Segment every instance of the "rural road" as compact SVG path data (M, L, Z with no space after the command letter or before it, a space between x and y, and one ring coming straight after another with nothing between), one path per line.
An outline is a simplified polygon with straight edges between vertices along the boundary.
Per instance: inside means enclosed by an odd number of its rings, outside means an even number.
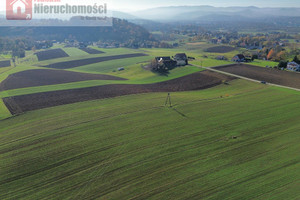
M198 67L204 69L219 73L221 73L227 75L236 77L242 79L258 83L262 83L260 82L264 80L257 80L245 77L230 73L221 71L210 67L204 67L196 65L191 64L193 65L192 66ZM274 86L282 88L289 89L293 90L298 91L300 92L300 89L286 86L276 84L268 83L267 84L267 85ZM215 67L220 67L218 66L217 66Z

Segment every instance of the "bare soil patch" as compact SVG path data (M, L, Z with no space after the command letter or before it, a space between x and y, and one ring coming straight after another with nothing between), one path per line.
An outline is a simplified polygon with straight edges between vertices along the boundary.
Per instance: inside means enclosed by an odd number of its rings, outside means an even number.
M229 65L225 66L215 67L215 69L226 72L253 79L260 81L265 81L269 83L285 86L296 88L300 89L300 73L293 72L283 71L276 69L266 68L249 65L243 64L238 65L240 64L235 65L233 64L234 65Z
M22 88L32 87L39 86L51 85L67 83L83 81L92 80L127 80L125 79L108 75L93 74L83 73L74 72L61 70L41 69L34 70L30 70L24 71L9 75L9 77L3 81L0 85L0 91L7 90Z
M213 53L227 53L235 50L235 49L234 47L226 46L215 46L217 47L213 47L206 49L206 52Z
M3 100L5 104L12 114L18 114L24 112L67 104L98 99L111 98L119 96L142 93L161 92L169 92L188 91L205 89L219 85L223 83L223 81L229 81L236 78L214 72L208 71L204 71L202 72L198 72L187 76L164 82L152 84L138 85L128 85L124 84L112 85L108 85L86 88L68 90L49 92L32 94L5 98Z
M61 49L50 49L52 50L47 50L35 53L37 55L38 59L38 61L43 61L53 59L61 58L65 57L69 57L69 56L66 52Z
M101 57L92 58L77 60L69 61L56 63L44 66L41 67L43 67L61 69L68 69L82 66L96 63L113 60L120 59L130 58L146 56L148 55L140 53L136 53L134 54L130 54L120 55Z
M89 54L100 54L105 53L105 52L90 48L81 48L79 49Z
M0 68L9 67L11 66L11 61L10 60L6 60L4 61L0 61Z

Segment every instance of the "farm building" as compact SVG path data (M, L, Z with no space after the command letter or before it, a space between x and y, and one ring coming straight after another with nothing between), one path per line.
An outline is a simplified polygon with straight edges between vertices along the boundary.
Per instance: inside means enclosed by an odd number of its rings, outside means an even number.
M169 69L167 70L171 70L173 69L177 66L177 62L173 60L169 57L156 57L155 59L157 64L157 68L159 68L163 67Z
M184 66L188 64L188 58L186 54L184 53L181 53L177 54L173 57L172 58L168 56L169 57L156 57L154 61L151 64L152 69L156 71L166 71L171 70L177 67L178 66Z
M184 53L178 53L180 54L176 54L174 57L174 59L177 63L177 66L183 66L188 65L188 58L186 54Z
M300 71L300 65L298 63L294 62L289 62L287 66L287 70L294 71Z
M235 56L232 58L233 63L234 62L245 62L246 60L245 56L243 54L239 54Z

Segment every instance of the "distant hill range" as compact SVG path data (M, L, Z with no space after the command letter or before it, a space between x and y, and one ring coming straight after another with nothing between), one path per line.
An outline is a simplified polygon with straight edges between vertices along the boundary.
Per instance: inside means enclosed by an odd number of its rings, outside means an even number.
M175 21L193 21L197 20L204 21L232 21L236 20L241 21L257 20L269 18L290 17L300 17L300 8L269 8L247 7L223 7L201 6L180 6L176 7L162 7L145 10L140 11L132 13L130 16L135 16L138 18L150 20L161 21L166 21L170 22Z
M150 33L144 28L140 26L122 19L113 18L113 26L103 27L57 27L53 26L35 27L10 27L0 26L0 33L1 37L28 37L33 38L37 40L52 40L63 41L66 39L73 39L84 42L97 41L102 41L122 43L132 43L132 45L139 44L144 44L148 42L153 42L154 40ZM55 20L50 20L46 22L50 24L56 22Z

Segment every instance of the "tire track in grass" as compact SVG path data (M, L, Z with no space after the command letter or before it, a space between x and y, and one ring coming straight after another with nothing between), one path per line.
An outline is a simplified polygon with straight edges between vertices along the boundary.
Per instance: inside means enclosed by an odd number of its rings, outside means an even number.
M126 152L125 150L130 144L130 142L125 142L121 147L121 148L117 150L119 151L113 152L109 155L109 160L107 164L99 170L99 168L101 167L97 166L96 167L97 170L94 169L94 173L93 171L89 176L90 180L86 183L79 185L80 189L79 187L78 191L71 197L75 199L81 196L84 196L86 192L84 192L87 187L94 182L99 175L103 175L104 171L105 170L110 167L111 167L116 156L120 154L120 152ZM111 131L109 132L113 132L110 126L109 127ZM125 144L127 145L124 145Z
M56 116L52 118L56 120L56 121L59 120L65 120L64 118L65 116L63 115L61 116ZM6 134L10 134L10 132L16 131L14 130L18 128L19 127L14 127L14 129L9 129L9 131L11 131ZM40 121L38 121L34 123L36 124L34 125L40 126L41 122ZM153 106L153 107L145 109L144 110L145 110L158 107L164 107L162 106ZM129 95L132 96L137 96L142 94L132 94L134 95ZM46 118L47 119L45 119L47 123L50 119L51 120L53 119ZM101 100L93 100L96 101L102 101L107 99L103 99ZM121 98L119 97L114 97L116 98L112 98L114 99ZM126 114L126 112L124 113L119 114L119 115ZM144 109L140 109L140 110L137 111L144 111L142 110ZM91 113L89 112L88 114L90 115ZM1 120L0 121L0 122L3 121L5 120ZM31 124L31 128L33 127ZM134 112L136 111L131 111ZM115 116L117 115L112 115ZM4 133L3 131L2 134ZM4 119L6 120L8 119ZM24 131L23 129L22 131ZM23 124L22 125L23 127Z
M259 142L261 142L260 140ZM127 167L129 167L128 165ZM176 153L176 152L175 151L175 153ZM169 154L168 155L169 157Z
M126 168L128 167L127 165ZM54 178L54 180L55 180L55 179Z
M258 143L262 141L258 141L257 143ZM228 151L234 150L232 149ZM238 146L238 148L239 148L239 147Z
M174 139L174 141L181 140L183 139L181 138L186 138L184 136L178 139ZM151 147L152 149L153 145L149 145L147 148L147 146L143 148L142 149L145 149ZM178 151L178 152L174 152L170 154L166 155L169 156L175 154L179 152L181 151ZM139 152L141 149L139 149L134 152L134 153ZM168 142L164 142L166 143L162 143L165 144L170 143ZM158 145L163 145L160 143L158 143ZM196 145L196 148L200 146L198 145ZM125 153L127 154L124 154L126 157L128 153ZM140 163L143 163L143 161L140 161ZM210 141L209 137L207 140ZM137 164L132 164L133 166ZM199 133L194 133L197 134ZM125 166L128 167L130 166ZM143 138L142 136L141 138ZM209 144L211 144L210 142Z
M145 109L138 110L130 112L126 112L119 114L115 115L111 115L103 117L100 117L92 120L88 120L78 123L71 124L67 126L60 127L55 129L52 129L46 132L30 135L30 136L19 139L6 143L0 144L0 147L3 146L11 144L15 142L20 142L20 141L29 139L36 136L40 136L48 133L54 131L62 130L63 129L68 128L85 124L92 122L100 121L106 119L114 118L115 117L127 115L132 114L149 110L151 110L163 108L163 106L156 106L158 107L153 107ZM2 150L1 149L0 154L9 152L11 150ZM19 148L22 148L26 147L28 146L24 145ZM15 150L15 148L12 149Z
M272 174L278 174L276 173L281 172L284 170L279 170L275 172L267 175L266 176L262 176L263 178L272 177L271 181L268 181L260 182L253 187L253 182L255 182L255 180L253 180L242 185L249 188L250 189L244 192L246 193L238 193L235 195L233 195L233 198L240 199L244 196L245 196L252 197L248 199L257 199L259 195L260 196L266 193L270 193L270 189L268 189L262 192L259 190L262 188L276 188L276 189L285 187L287 185L291 185L289 184L294 183L294 180L288 182L283 179L287 177L273 178ZM291 169L293 169L294 165L287 169L293 168ZM223 192L228 193L226 189L225 191L220 191ZM275 189L271 189L272 191ZM253 195L257 193L257 195Z
M146 193L141 194L129 199L135 200L133 199L146 199L172 188L185 184L192 181L203 177L215 171L219 171L225 168L230 167L234 164L233 163L229 163L229 164L224 165L207 171L192 175L186 178L175 181L162 186L155 189ZM219 191L221 191L220 188L225 189L222 188L230 188L248 181L276 171L296 164L300 162L300 160L295 159L297 160L293 160L282 166L275 167L274 169L272 168L267 169L269 170L263 170L256 174L247 176L237 180L240 180L238 181L232 181L224 186L223 184L219 186L215 186L214 188L209 190L210 193L206 194L205 196L201 195L201 198L208 197L212 194L214 194ZM242 164L247 162L251 160L254 160L268 153L269 152L265 152L258 155L256 155L250 158L249 158L238 164ZM191 199L200 198L200 192L199 194L189 197L186 199ZM202 192L201 192L202 195L204 193Z
M295 159L288 162L283 165L269 168L264 170L262 170L257 173L256 174L247 176L243 178L236 180L238 181L233 181L228 183L224 186L225 185L220 185L213 188L214 189L209 190L207 194L203 195L203 192L202 194L198 194L191 197L188 199L199 198L205 198L210 196L211 195L228 189L244 183L255 179L260 177L265 176L272 173L282 169L287 168L294 165L299 164L300 160L299 159Z
M4 180L0 180L0 186L14 181L28 177L42 172L47 171L65 164L75 160L77 160L90 155L95 154L100 152L105 151L117 146L118 145L112 145L104 147L103 147L99 149L92 151L80 154L70 158L58 162L47 166L37 170L23 174L9 178L8 178Z
M164 170L156 171L151 174L143 175L132 180L131 180L127 177L123 178L125 179L125 181L120 183L119 179L118 181L118 185L116 185L112 188L110 190L106 190L105 192L100 195L100 194L97 196L93 196L90 198L99 198L112 192L116 189L120 189L120 186L126 184L134 183L135 182L133 181L139 180L142 178L148 177L150 180L152 175L161 173L165 171L179 169L177 168L182 168L186 165L194 163L204 159L207 159L207 157L216 157L221 154L227 153L231 151L239 149L241 147L250 146L259 143L267 141L272 139L274 138L273 136L269 138L265 138L255 141L244 144L238 144L240 145L232 149L226 150L211 154L207 155L204 157L199 159L199 158L183 163L181 162L177 162L181 164L179 164L174 166L167 167L169 168L164 168ZM208 175L206 174L210 171L206 171L203 175ZM251 159L246 159L248 160L244 160L243 164L244 163ZM225 149L224 148L224 147L220 147L219 150ZM227 165L225 166L230 166L233 164L231 163ZM168 158L171 155L167 155ZM142 197L144 199L148 197ZM223 165L220 169L224 167ZM170 188L172 187L174 186L170 186ZM194 174L193 176L190 177L194 177ZM143 181L145 181L144 178ZM137 183L135 183L135 184L139 184ZM193 147L196 148L198 147Z
M271 193L275 192L276 190L276 193L272 195L274 196L276 194L277 194L281 192L280 190L284 190L292 184L298 183L299 186L300 184L300 179L298 179L294 181L286 184L278 188L276 188L258 196L255 198L260 198L267 199L267 198L263 196L266 196L271 195ZM298 196L300 197L300 193Z
M278 153L283 152L281 151L287 148L285 147L292 145L292 144L294 145L298 143L295 141L292 142L285 144L287 145L282 145L274 150L272 150L272 149L266 152L265 153L265 154ZM200 195L202 199L202 196L201 196L203 192L199 192L195 194L188 197L188 199L199 198L200 198ZM224 186L225 188L228 184L226 182L226 186L223 185L225 184L223 184L216 186L212 187L216 190L217 190L222 187ZM215 194L218 193L214 191L215 192L211 192L211 194ZM255 174L253 175L249 175L246 177L252 176L256 176ZM232 182L228 182L230 183L234 183L237 181L230 181ZM234 186L228 186L229 189L231 187L234 188ZM244 177L239 179L237 180L244 179ZM247 169L243 170L245 171L249 170ZM238 185L242 183L237 183L239 184L235 184ZM219 192L224 190L222 190L218 191ZM300 161L298 158L298 162ZM253 167L251 168L255 168L257 167ZM212 188L210 191L213 190ZM205 196L207 197L210 195ZM291 160L287 161L290 162L290 161ZM259 156L258 158L260 158ZM295 164L297 164L296 162ZM285 168L284 166L283 168ZM247 182L246 180L245 182ZM260 175L259 176L260 178Z
M148 149L149 148L153 148L153 143L152 145L144 146L143 147L130 152L126 152L117 157L114 157L114 161L120 159L120 160L132 154L140 152L142 150ZM200 133L194 133L194 134L187 136L189 137L183 136L177 139L173 139L172 141L174 142L179 141L183 139L191 137ZM140 163L140 164L144 162L144 160L125 166L121 168L127 168L133 166L134 166L138 163ZM36 185L28 187L30 188L24 189L22 190L23 192L31 188L31 187L35 187L33 188L36 189L36 187L41 187L40 183ZM83 171L96 167L91 165L90 168L88 168L81 170L80 170L75 173L81 173L79 172ZM157 142L157 144L155 146L167 144L171 141L168 141L163 143ZM179 151L175 152L173 152L165 156L167 157L174 154L181 152ZM56 177L52 179L55 182L59 181L61 179L58 177ZM100 166L108 164L106 162L102 164ZM47 183L43 185L46 186L50 184L51 183ZM122 143L122 144L124 143L129 144L129 142L127 141ZM212 141L214 142L210 142L209 144L211 144L218 141ZM207 138L207 141L210 141L210 138ZM115 145L118 146L120 146L120 144ZM206 144L202 145L204 146L208 145ZM193 142L192 144L196 143L197 142ZM195 145L198 147L199 147L199 145ZM67 177L63 177L61 178L65 178ZM140 137L143 138L144 140L144 137ZM154 160L157 158L153 159ZM135 138L134 140L136 140ZM72 175L74 175L73 173ZM18 192L20 192L19 190ZM14 192L15 194L15 191Z

